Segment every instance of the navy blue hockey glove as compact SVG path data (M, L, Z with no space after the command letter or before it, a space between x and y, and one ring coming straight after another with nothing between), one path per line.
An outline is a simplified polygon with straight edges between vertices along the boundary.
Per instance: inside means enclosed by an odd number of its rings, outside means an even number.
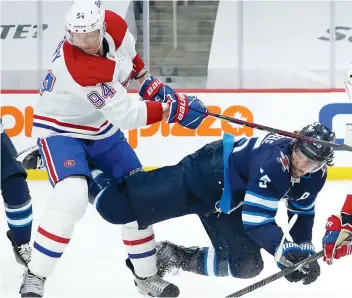
M143 83L140 88L138 94L145 100L156 101L160 102L165 103L168 101L167 95L174 95L175 91L171 88L163 83L160 79L149 76Z
M295 243L291 242L286 242L283 247L281 259L277 262L278 266L282 270L293 265L301 261L314 254L315 254L314 245L311 243L306 242L299 245ZM317 261L315 261L299 269L290 274L285 276L286 279L291 282L297 282L302 280L304 285L307 285L315 281L320 275L320 267Z
M158 102L167 103L170 105L170 111L169 116L167 120L168 123L177 123L182 126L192 129L196 129L207 115L206 114L208 111L202 102L195 96L189 96L185 94L181 94L176 92L168 86L163 84L162 80L152 77L154 76L149 76L144 82L141 87L139 91L139 95L145 100L158 101Z
M204 105L198 98L197 96L190 96L183 94L175 93L174 96L168 95L170 108L169 116L167 120L168 123L177 123L182 126L188 128L192 129L196 129L207 115L208 110Z

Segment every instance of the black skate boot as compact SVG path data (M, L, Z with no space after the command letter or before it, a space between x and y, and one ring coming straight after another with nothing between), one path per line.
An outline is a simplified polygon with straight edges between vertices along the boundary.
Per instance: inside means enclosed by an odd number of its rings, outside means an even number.
M32 297L43 297L44 290L44 286L46 278L38 276L34 274L27 269L24 274L20 292L22 298L27 297L25 298Z
M131 270L135 277L134 283L140 293L143 295L154 297L178 297L180 292L177 286L165 280L157 274L153 276L145 278L141 278L137 276L134 272L133 263L127 258L126 263L127 267Z
M10 230L6 232L8 238L11 242L15 257L17 262L22 265L26 267L27 267L31 259L31 247L29 243L24 244L20 245L15 244L12 239L11 235L11 231Z
M158 275L164 277L166 273L171 272L175 274L179 269L186 271L196 272L199 266L199 272L202 272L201 268L203 265L198 261L199 259L198 257L201 253L201 249L198 247L192 247L188 248L174 244L168 241L164 241L162 242L158 242L156 247L157 253L157 261Z

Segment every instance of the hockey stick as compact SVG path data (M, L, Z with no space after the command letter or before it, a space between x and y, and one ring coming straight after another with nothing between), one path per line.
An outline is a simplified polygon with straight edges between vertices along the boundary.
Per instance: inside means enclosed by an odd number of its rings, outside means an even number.
M293 226L296 222L298 218L298 214L294 214L290 221L289 222L286 230L283 231L284 233L279 246L278 247L277 252L275 255L275 261L280 262L282 255L283 246L288 235Z
M38 145L34 145L34 146L29 147L17 153L15 156L16 159L20 157L22 154L26 153L26 155L27 155L33 152L34 151L39 149L39 146Z
M298 270L304 266L309 264L315 261L324 256L324 251L322 250L316 254L312 255L291 267L287 268L268 277L247 287L233 293L227 296L226 297L226 298L235 297L240 297L272 282L281 278L282 277L292 273L297 270Z
M208 112L204 114L233 123L253 128L264 131L271 132L285 136L293 138L302 140L308 143L315 143L327 146L333 147L334 149L338 149L348 151L352 151L352 147L345 144L339 144L313 138L294 133L262 125L226 116L214 113L208 111Z

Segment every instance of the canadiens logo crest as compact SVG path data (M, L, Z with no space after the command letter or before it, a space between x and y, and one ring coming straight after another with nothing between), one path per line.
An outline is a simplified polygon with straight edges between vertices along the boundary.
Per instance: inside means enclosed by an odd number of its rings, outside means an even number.
M288 172L289 172L290 164L290 160L288 156L283 154L280 150L280 157L277 158L278 162L280 162L281 163L283 172L287 171Z
M64 166L67 167L72 167L76 165L75 160L67 160L64 162Z

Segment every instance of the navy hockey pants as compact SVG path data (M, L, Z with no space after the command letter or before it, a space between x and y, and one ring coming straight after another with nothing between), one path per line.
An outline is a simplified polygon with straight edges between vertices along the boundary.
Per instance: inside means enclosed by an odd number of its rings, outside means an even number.
M146 226L169 219L189 214L197 214L210 238L215 250L217 257L228 261L232 274L238 277L257 275L263 269L263 263L258 244L251 239L244 230L241 215L241 208L228 215L214 213L214 205L221 199L223 183L223 150L222 141L217 141L206 145L174 166L164 167L153 171L136 174L125 178L125 195L132 205L138 222L141 227Z

